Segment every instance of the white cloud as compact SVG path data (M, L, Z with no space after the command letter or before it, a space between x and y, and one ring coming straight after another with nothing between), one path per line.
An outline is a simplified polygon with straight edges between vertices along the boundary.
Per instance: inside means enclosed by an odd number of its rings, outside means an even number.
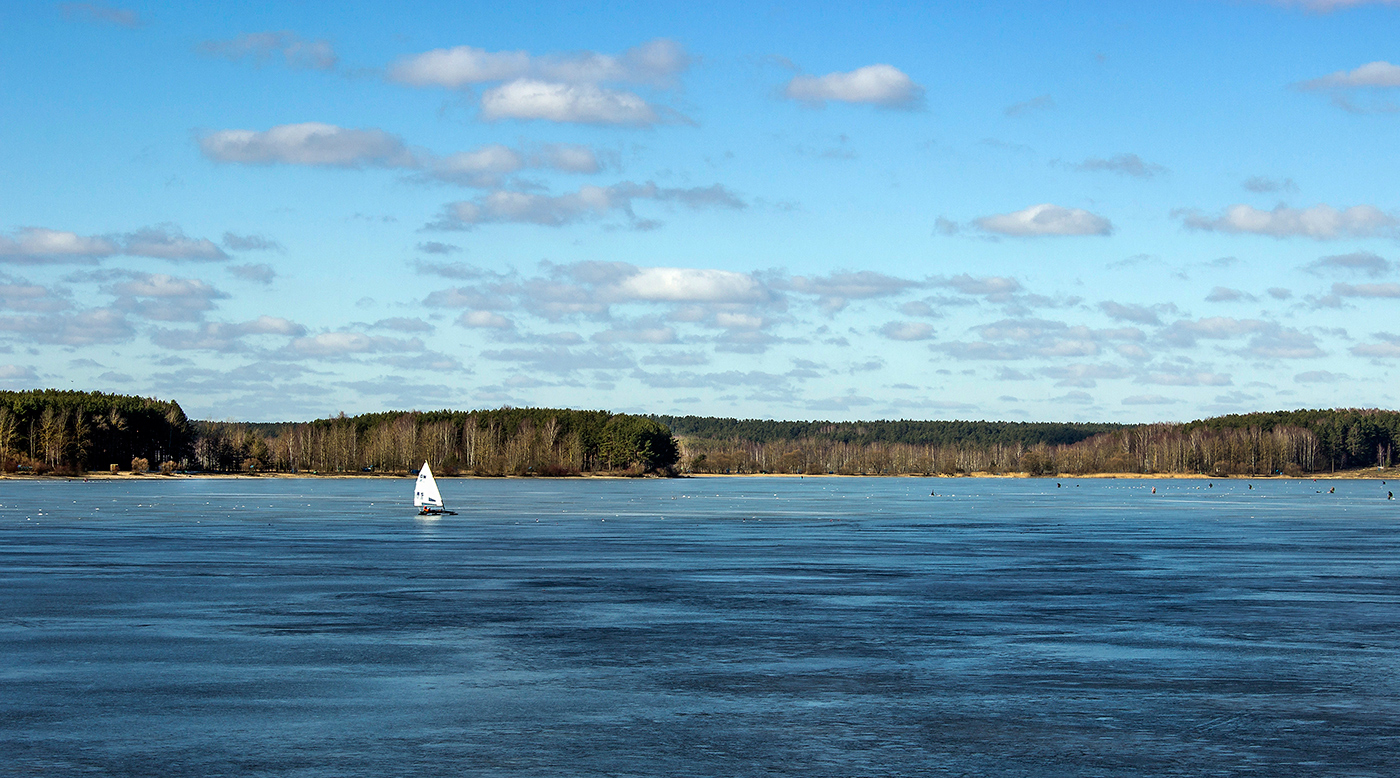
M1082 172L1109 172L1139 178L1150 178L1166 171L1162 165L1145 162L1137 154L1118 154L1111 158L1090 158L1072 166L1073 169Z
M124 244L121 253L127 255L157 258L176 261L181 260L212 261L228 259L228 255L209 239L193 238L186 237L178 228L168 225L144 228L124 236Z
M1368 276L1376 278L1395 269L1392 263L1373 253L1365 251L1361 251L1348 254L1322 257L1307 265L1304 269L1315 273L1338 270L1363 273Z
M13 382L17 381L22 382L28 382L37 381L38 377L33 367L10 364L0 364L0 381Z
M927 323L903 321L892 321L887 323L880 328L880 334L888 339L900 341L911 341L926 340L934 337L934 328Z
M660 302L756 302L767 299L769 293L753 276L725 270L658 267L641 268L607 288L615 295L615 299Z
M1065 365L1057 365L1041 369L1042 374L1056 380L1056 386L1090 388L1097 386L1097 379L1120 379L1129 376L1128 369L1120 365L1105 363L1096 364L1076 363Z
M1124 405L1158 405L1173 404L1182 402L1178 399L1165 397L1165 396L1153 394L1154 395L1137 395L1126 397L1120 403Z
M917 106L923 101L924 89L899 69L887 64L874 64L848 72L834 72L821 76L799 75L789 81L783 92L785 97L819 107L829 101L869 104L890 108L909 108Z
M438 86L455 89L480 83L508 80L522 76L529 71L531 57L526 51L492 52L469 46L460 46L448 49L437 49L402 59L389 68L390 79L415 86Z
M58 5L63 16L70 21L81 21L98 24L110 24L130 28L140 27L143 23L138 14L134 11L100 3L80 2L66 2Z
M605 124L646 126L659 122L658 112L641 97L631 92L606 88L591 84L572 84L525 79L520 79L486 90L481 99L481 114L484 119L492 121L501 119L544 120L562 123Z
M334 68L338 59L333 47L327 40L308 41L286 30L242 34L230 40L204 42L198 47L204 53L236 61L248 57L261 65L274 55L279 53L288 67L327 70Z
M1271 326L1268 322L1252 319L1243 320L1229 317L1209 317L1196 320L1178 320L1167 327L1162 333L1164 340L1173 345L1184 346L1194 346L1198 339L1230 339L1261 331Z
M1345 283L1334 283L1332 287L1332 294L1339 297L1372 298L1400 298L1400 284L1395 283L1363 284L1354 285Z
M1010 213L982 217L974 220L975 225L986 232L1017 237L1107 235L1112 233L1113 227L1107 219L1084 210L1067 208L1047 203L1032 206L1023 210Z
M422 342L417 339L401 339L379 336L371 336L356 332L328 332L316 335L296 338L289 343L287 349L289 353L303 356L332 358L356 354L386 352L416 352L424 350Z
M976 277L966 274L961 274L942 281L942 285L952 288L963 294L970 295L983 296L997 300L1004 300L1010 295L1023 290L1021 284L1015 278L995 276Z
M465 151L438 156L423 150L410 150L400 138L377 128L348 129L318 122L276 126L266 131L224 130L207 134L198 140L205 157L218 162L245 164L285 164L324 167L358 168L373 167L421 171L421 178L484 188L498 186L504 177L529 167L547 168L574 173L593 173L603 168L598 153L588 146L573 144L545 144L528 153L499 144L489 144ZM281 249L277 242L258 236L241 236L225 233L225 245L234 250Z
M596 173L602 169L603 164L595 150L587 146L576 144L555 143L542 146L535 154L531 155L532 164L565 172L580 173Z
M1243 355L1267 359L1297 359L1319 357L1326 354L1317 344L1314 336L1291 328L1285 328L1275 325L1253 336L1243 349L1239 352Z
M528 77L556 82L579 83L627 82L664 86L689 67L691 59L679 43L666 39L656 39L628 50L621 55L608 55L590 51L535 56L523 50L492 52L469 46L438 49L403 58L389 68L389 77L396 81L416 86L437 86L454 89L485 83L509 81Z
M528 223L549 226L561 226L579 221L602 218L615 211L624 215L633 226L641 228L655 226L655 222L638 218L632 211L632 202L639 199L666 202L676 202L691 208L720 207L738 209L745 208L744 202L721 185L689 188L662 188L650 182L643 184L623 182L608 187L584 186L572 193L557 195L501 190L491 192L473 201L461 201L447 204L442 217L429 227L441 229L468 229L477 224L492 223Z
M1351 89L1360 88L1393 88L1400 87L1400 67L1385 61L1376 61L1361 66L1351 71L1337 71L1326 76L1298 84L1299 88L1307 90Z
M1256 193L1272 193L1282 191L1290 191L1297 192L1298 186L1290 177L1280 180L1268 178L1263 176L1252 176L1242 183L1243 188Z
M951 342L932 347L955 358L979 360L1017 360L1035 357L1063 358L1096 356L1100 351L1099 341L1140 340L1143 334L1136 329L1096 330L1083 326L1042 319L1021 318L1001 320L972 328L983 340L970 342Z
M1230 376L1189 364L1165 364L1148 369L1137 377L1137 383L1170 386L1225 386L1233 384Z
M228 272L241 279L265 285L270 285L277 275L275 269L270 265L262 263L231 266L225 268Z
M350 129L317 122L275 126L267 131L240 130L222 130L205 135L197 141L205 156L215 161L248 164L287 164L355 168L367 166L390 167L415 167L417 161L398 137L377 129Z
M475 186L489 187L497 185L502 176L516 172L524 166L525 161L521 154L503 145L496 144L481 147L468 152L460 152L433 159L428 166L428 174L435 179Z
M1372 335L1382 343L1360 344L1351 348L1350 352L1356 355L1377 358L1400 358L1400 335L1384 332L1377 332Z
M1232 302L1244 300L1253 300L1254 298L1237 289L1229 288L1220 286L1216 286L1212 290L1204 299L1209 302Z
M1182 219L1184 228L1195 230L1230 233L1264 235L1277 238L1302 237L1324 240L1394 234L1400 220L1371 205L1353 206L1340 211L1324 203L1303 210L1280 205L1270 211L1264 211L1245 204L1237 204L1227 208L1222 215L1215 217L1207 216L1194 209L1174 210L1172 215Z
M225 247L234 251L281 251L283 247L274 240L258 235L239 235L229 232L225 232L222 238L222 242Z
M133 336L134 330L122 311L112 308L97 308L56 316L50 314L0 317L0 331L22 336L24 340L44 344L70 346L82 346L127 341Z
M19 311L38 312L55 312L69 309L72 305L65 290L53 290L24 280L0 273L0 308Z
M419 163L424 169L424 177L446 182L475 187L488 188L499 186L503 178L527 168L546 168L568 173L596 173L604 167L598 152L588 146L573 144L545 144L532 151L524 151L497 144L478 147L473 150L436 157L420 153Z
M417 86L438 86L456 89L491 83L497 84L485 90L481 99L481 118L491 121L503 119L540 120L569 123L647 126L663 121L685 121L684 117L665 109L656 108L634 92L601 86L606 83L631 83L665 87L689 67L691 59L680 44L666 39L657 39L633 48L617 56L588 51L534 56L525 51L491 52L468 46L435 50L404 58L390 68L390 79Z
M163 274L132 273L128 280L103 287L104 292L117 296L116 307L150 320L169 321L194 321L202 318L204 312L214 307L214 300L229 297L203 281L197 279L179 278Z
M224 260L229 256L209 239L188 238L176 226L146 227L133 233L105 236L82 236L69 232L36 227L20 228L13 237L0 234L0 261L34 264L72 262L92 262L109 256L124 255L176 260Z
M203 323L196 330L158 329L152 331L151 338L155 344L165 348L179 350L201 350L228 353L248 350L243 340L248 335L266 335L296 337L305 336L306 328L285 318L263 315L252 320L239 323L209 322Z
M0 258L22 261L65 260L90 260L120 253L120 247L110 239L93 236L80 236L74 233L37 227L26 227L18 230L13 237L0 234Z
M794 276L781 285L800 293L818 296L818 303L822 310L831 313L844 309L851 299L872 299L892 296L926 285L920 282L887 275L873 271L837 271L824 276Z
M1099 304L1099 308L1111 318L1141 324L1156 326L1160 325L1159 313L1170 312L1176 310L1174 305L1163 305L1145 306L1137 304L1122 304L1110 301L1106 301Z
M1294 376L1294 382L1301 383L1338 384L1343 382L1352 380L1351 377L1345 374L1338 374L1323 370L1317 371L1309 371L1300 373Z
M489 311L476 310L464 312L455 322L462 326L472 328L509 329L514 326L510 320L498 314Z

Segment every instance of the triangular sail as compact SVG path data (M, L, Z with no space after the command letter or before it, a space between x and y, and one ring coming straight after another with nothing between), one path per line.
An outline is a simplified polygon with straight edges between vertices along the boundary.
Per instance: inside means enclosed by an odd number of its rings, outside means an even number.
M442 508L444 504L440 492L426 460L417 478L414 496L414 507L421 507L427 506Z

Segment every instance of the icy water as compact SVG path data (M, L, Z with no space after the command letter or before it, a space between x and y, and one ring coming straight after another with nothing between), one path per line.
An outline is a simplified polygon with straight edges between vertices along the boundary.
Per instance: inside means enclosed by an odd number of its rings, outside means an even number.
M1400 505L1379 482L1114 481L746 478L661 481L441 481L456 517L417 519L407 505L413 480L149 480L125 482L0 482L0 775L253 776L1397 776L1400 766Z

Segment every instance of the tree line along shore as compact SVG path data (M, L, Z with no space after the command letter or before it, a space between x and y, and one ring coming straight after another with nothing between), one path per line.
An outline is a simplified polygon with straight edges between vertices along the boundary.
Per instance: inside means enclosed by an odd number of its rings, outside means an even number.
M283 423L190 420L175 401L81 391L37 390L0 393L0 470L7 474L77 475L87 472L161 472L333 474L408 473L427 461L441 475L518 476L729 474L911 475L1026 474L1031 476L1118 474L1302 476L1390 466L1400 431L1400 412L1374 409L1301 410L1229 415L1181 423L1142 424L961 421L790 422L689 416L649 416L569 409L528 408L387 412Z

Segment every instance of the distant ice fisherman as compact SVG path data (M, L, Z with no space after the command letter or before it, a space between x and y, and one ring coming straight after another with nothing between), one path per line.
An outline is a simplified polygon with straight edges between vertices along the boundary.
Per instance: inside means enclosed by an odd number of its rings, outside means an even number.
M420 508L419 515L457 515L453 512L446 510L442 497L428 463L426 460L417 477L414 495L414 506Z

